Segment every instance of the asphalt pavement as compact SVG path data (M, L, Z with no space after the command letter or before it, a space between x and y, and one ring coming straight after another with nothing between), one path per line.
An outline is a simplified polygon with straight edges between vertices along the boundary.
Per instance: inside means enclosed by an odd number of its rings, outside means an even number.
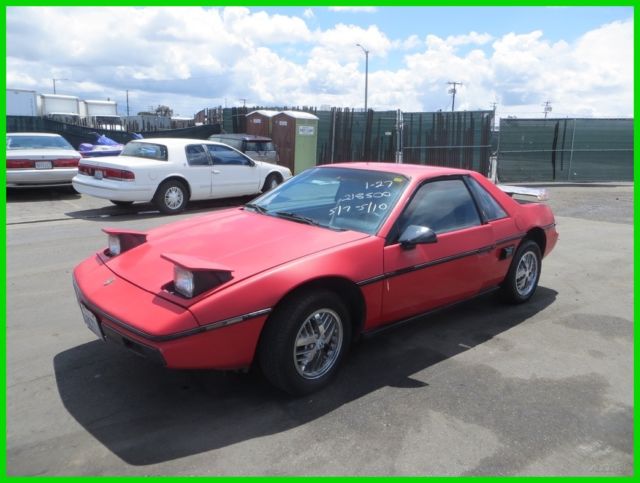
M308 397L292 399L272 388L257 374L167 370L97 340L84 325L71 284L72 267L107 243L102 228L110 226L142 230L244 201L238 199L197 203L185 214L174 217L160 216L151 205L136 205L132 211L64 189L8 191L7 199L7 470L10 475L627 475L633 474L633 187L629 185L550 186L560 239L554 252L544 261L539 290L529 304L505 306L492 294L357 344L333 385Z

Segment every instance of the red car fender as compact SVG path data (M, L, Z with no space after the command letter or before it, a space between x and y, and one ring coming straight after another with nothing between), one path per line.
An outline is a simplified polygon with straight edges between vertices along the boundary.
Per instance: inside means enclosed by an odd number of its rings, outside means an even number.
M208 325L220 320L240 316L238 307L242 307L242 312L251 313L275 308L287 294L305 285L325 279L337 279L352 284L359 292L363 298L367 319L379 318L381 314L381 289L370 286L359 287L358 282L369 280L382 274L383 268L383 253L384 239L372 236L354 242L346 246L343 245L296 260L256 275L231 286L227 289L219 291L191 306L190 310L201 325Z

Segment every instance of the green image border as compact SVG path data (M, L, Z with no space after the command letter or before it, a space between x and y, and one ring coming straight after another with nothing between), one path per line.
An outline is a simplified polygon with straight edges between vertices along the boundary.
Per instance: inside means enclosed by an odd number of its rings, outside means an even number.
M635 81L638 71L637 59L638 43L638 28L635 21L635 7L640 1L617 1L612 4L602 1L566 1L553 2L541 0L526 0L523 4L513 0L470 1L458 0L453 4L445 1L410 0L388 1L372 1L336 0L328 2L318 1L277 1L231 0L224 2L207 2L188 0L176 4L176 0L154 1L135 0L129 1L109 0L104 4L95 0L23 1L5 1L2 11L2 21L5 27L3 64L5 72L4 84L6 89L6 53L7 7L72 6L137 6L144 7L163 6L197 6L216 7L235 6L258 7L308 7L353 6L402 7L406 6L445 7L573 7L581 6L598 7L633 7L634 27L634 118L638 115L637 97L638 91ZM5 479L12 481L27 481L35 478L47 480L64 481L93 480L121 482L130 480L137 481L149 477L141 476L42 476L32 477L7 475L7 401L6 397L7 371L7 331L6 326L7 304L7 280L6 263L7 259L6 204L6 190L3 190L1 201L3 208L3 227L1 234L5 249L0 263L5 276L0 287L3 295L1 302L5 313L5 323L1 331L2 343L2 381L5 388L3 402L4 411L0 421L5 435L3 456L0 460L0 482ZM496 476L490 477L429 477L425 476L407 477L306 477L302 476L246 477L195 477L213 479L220 482L235 482L239 479L258 479L267 481L302 480L310 482L351 480L355 478L360 481L397 481L410 479L415 480L443 481L458 478L475 481L516 480L520 482L528 482L539 479L565 481L593 479L602 480L634 480L637 473L635 466L633 476L537 477ZM634 324L634 435L638 435L639 422L636 417L638 360L635 342L638 332ZM639 292L637 285L636 247L640 236L636 229L636 214L640 205L638 198L634 196L633 206L634 210L634 301ZM164 481L183 480L190 476L152 476ZM638 129L634 126L634 144L637 145L640 140ZM0 171L0 181L6 185L5 169ZM634 460L637 453L638 439L634 437ZM634 153L634 172L638 167L638 156ZM1 121L3 131L6 135L6 116ZM0 101L6 113L6 96ZM634 302L634 320L637 315L637 307ZM634 192L637 187L637 182L634 176Z

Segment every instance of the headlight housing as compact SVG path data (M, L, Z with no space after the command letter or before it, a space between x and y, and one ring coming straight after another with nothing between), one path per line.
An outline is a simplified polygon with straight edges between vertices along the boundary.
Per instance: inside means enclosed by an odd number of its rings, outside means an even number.
M232 271L228 268L214 263L209 260L203 259L182 254L163 254L160 256L174 264L173 277L173 281L163 286L164 289L177 295L187 298L193 298L201 294L227 282L232 279Z
M108 234L108 250L110 255L112 256L116 256L120 254L121 250L120 237L117 235L112 234Z
M177 292L187 298L193 298L195 286L194 281L194 273L180 266L176 265L174 268L174 287Z
M102 230L108 235L108 247L104 254L110 257L114 257L119 255L122 253L146 242L147 235L143 232L106 228Z

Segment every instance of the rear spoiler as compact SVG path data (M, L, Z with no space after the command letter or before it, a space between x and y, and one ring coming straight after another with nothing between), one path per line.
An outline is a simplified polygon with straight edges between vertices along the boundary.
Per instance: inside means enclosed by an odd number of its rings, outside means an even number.
M506 185L499 184L498 187L499 188L510 196L516 195L529 196L534 197L539 201L547 201L549 197L548 191L544 188L531 188L518 186Z

